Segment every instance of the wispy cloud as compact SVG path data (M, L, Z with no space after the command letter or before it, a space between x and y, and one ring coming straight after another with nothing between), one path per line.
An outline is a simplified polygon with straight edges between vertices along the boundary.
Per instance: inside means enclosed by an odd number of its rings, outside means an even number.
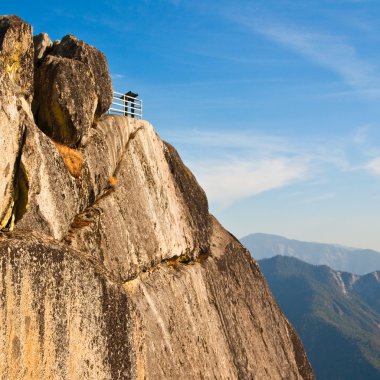
M261 34L270 40L283 46L308 59L312 62L336 73L346 84L368 96L376 96L380 95L380 89L379 70L377 66L360 57L355 46L348 41L343 37L331 34L314 31L301 27L285 25L266 20L264 21L236 14L228 17L243 27L252 32Z
M234 131L236 132L222 131L217 132L209 130L183 130L176 132L172 132L169 136L171 141L181 144L203 146L210 148L223 148L245 150L253 151L266 154L284 152L295 151L295 147L290 139L286 137L270 135L256 134L246 131Z
M191 132L172 135L169 140L177 145L199 149L203 152L199 159L193 159L188 163L206 192L210 200L219 211L228 207L240 200L248 198L267 191L284 187L294 183L312 178L315 152L310 151L305 147L301 148L291 139L279 136L253 135L247 132L228 132L218 133L207 131L191 131Z
M321 202L332 199L336 197L336 194L332 193L324 193L326 194L321 194L317 196L307 199L305 199L304 203L310 203Z
M365 125L360 127L355 130L352 136L353 140L354 143L357 144L361 145L366 143L368 139L369 129L370 131L370 127L369 125Z
M380 175L380 156L368 161L364 166L360 167L370 172L375 175Z
M187 131L176 132L168 135L169 140L176 144L190 146L207 147L208 152L212 151L215 156L220 152L225 155L228 152L233 155L248 157L263 158L283 157L290 158L301 157L305 160L331 164L343 169L350 165L345 158L344 150L346 145L351 143L353 138L336 140L326 139L314 137L300 139L298 136L293 138L279 135L271 135L257 134L247 131L221 131L221 132L193 130ZM228 155L227 159L231 159Z
M367 145L369 127L363 126L358 128L346 136L334 139L325 140L312 138L312 140L271 135L261 135L238 131L232 132L217 132L195 130L178 132L166 137L169 141L182 148L185 155L187 150L192 151L192 157L187 163L206 191L207 195L218 211L227 208L236 202L270 190L278 189L301 182L311 188L319 188L324 191L320 195L308 197L304 194L305 202L319 202L334 198L335 194L326 190L328 176L332 173L347 173L364 170L380 176L380 156L368 162ZM200 153L195 159L194 149Z
M124 74L112 73L111 76L112 79L121 79L125 78L125 75Z
M282 187L306 178L308 173L308 168L307 161L300 159L291 159L283 157L271 158L247 161L247 159L237 158L228 161L222 160L207 163L207 165L203 165L198 162L193 164L199 180L211 200L216 203L219 210L227 207L237 201L263 192Z

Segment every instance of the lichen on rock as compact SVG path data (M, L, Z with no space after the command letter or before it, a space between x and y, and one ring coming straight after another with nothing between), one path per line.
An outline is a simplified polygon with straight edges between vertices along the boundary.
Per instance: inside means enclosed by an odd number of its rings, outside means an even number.
M98 99L96 111L96 115L100 116L108 110L111 104L113 95L112 81L109 73L107 61L105 55L97 49L72 35L67 35L54 45L52 52L49 54L59 57L67 58L79 61L85 64L93 75L95 79L95 84L96 94Z
M68 250L65 246L43 235L26 233L1 236L0 243L0 271L3 275L0 284L0 378L5 379L26 379L30 380L51 379L132 379L133 366L131 362L130 320L127 296L121 287L109 280L102 271L76 252Z
M52 45L52 42L49 37L47 33L41 33L33 37L34 47L34 61L35 65L37 65L44 59L47 54L51 49Z
M74 148L88 132L94 121L107 111L111 105L113 94L111 79L109 74L107 61L103 53L71 35L66 36L52 44L46 33L34 37L35 49L34 55L35 67L35 95L33 105L33 111L36 122L42 131L57 142Z
M33 95L33 52L32 27L16 16L0 16L0 141L0 150L1 154L0 165L0 230L12 223L13 210L15 203L15 179L22 146L24 133L27 126L33 123L30 107Z
M30 102L32 97L33 89L33 54L32 31L31 26L26 23L17 16L0 16L0 77L2 81L6 81L6 77L10 80L10 84L2 83L2 88L12 86L15 93L19 96L21 95Z
M41 129L45 133L54 140L58 142L72 147L77 145L81 139L89 130L93 124L94 116L97 105L97 99L94 76L87 66L80 61L48 55L41 64L36 72L36 89L34 103L34 112L37 124Z

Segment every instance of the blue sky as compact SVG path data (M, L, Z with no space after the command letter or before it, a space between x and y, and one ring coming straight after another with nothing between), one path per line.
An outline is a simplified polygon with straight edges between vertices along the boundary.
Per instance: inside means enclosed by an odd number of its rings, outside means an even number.
M17 14L34 26L35 33L47 32L54 40L71 33L100 49L107 55L115 89L122 92L131 89L138 92L144 101L144 117L153 124L161 137L174 145L207 192L211 210L230 231L239 237L254 232L274 233L302 240L329 242L380 250L380 5L378 0L228 0L211 1L165 0L81 1L49 2L37 0L2 4L2 14Z

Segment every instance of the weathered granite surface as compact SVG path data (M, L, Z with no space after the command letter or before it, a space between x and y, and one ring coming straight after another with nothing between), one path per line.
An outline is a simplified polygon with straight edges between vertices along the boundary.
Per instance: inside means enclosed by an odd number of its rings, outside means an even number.
M2 276L0 284L0 375L1 379L127 379L133 377L134 365L131 363L133 348L129 300L122 288L108 279L100 268L86 260L81 253L70 250L57 241L35 233L24 232L0 236L0 272Z
M100 197L78 217L66 237L67 243L78 249L89 252L100 261L117 277L122 281L136 277L140 272L158 264L163 260L176 256L186 255L194 260L201 252L209 252L209 231L207 199L203 191L194 178L183 165L174 150L161 141L149 123L136 121L134 130L124 152L119 152L120 161L115 160L114 165L108 165L115 170L109 174L117 179L117 187L109 189L107 194ZM88 146L92 149L90 153L96 158L100 153L96 145L89 141ZM108 116L99 121L98 128L102 128L110 119L114 122L115 116ZM134 120L120 117L115 120ZM179 179L178 172L182 172L184 176ZM82 224L82 228L77 228L78 223ZM166 159L171 153L170 162ZM114 133L111 127L109 135ZM112 149L107 154L115 153ZM96 169L95 164L91 169ZM188 199L192 195L192 200Z
M49 37L47 33L41 33L33 37L34 47L34 61L35 65L37 65L44 59L47 54L51 49L52 45L52 42Z
M97 49L72 35L68 35L63 37L60 41L53 46L53 50L50 54L57 56L79 61L85 64L89 69L95 80L96 92L98 100L96 114L99 116L108 111L112 101L113 93L112 83L108 68L108 64L105 55Z
M38 126L50 137L54 140L68 146L76 146L84 135L88 132L93 122L97 103L97 98L95 86L95 81L93 75L82 62L65 58L56 57L48 55L43 61L36 72L35 87L34 112Z
M31 114L30 105L33 95L33 53L32 28L16 16L0 16L0 230L5 227L14 223L15 215L14 206L17 196L17 182L15 178L20 166L19 160L24 140L24 134L27 126L33 124L33 118Z
M300 340L292 339L295 332L283 316L273 298L257 265L239 242L220 226L214 218L210 216L212 226L211 247L210 256L186 265L181 265L174 269L164 265L147 272L132 281L127 282L124 286L136 310L134 329L134 341L139 347L136 360L138 378L167 379L181 378L196 379L205 378L224 379L314 379Z
M44 65L68 65L76 79L76 67L96 76L87 64L75 58L48 54L33 67L33 43L29 26L16 17L0 18L0 43L9 54L2 56L0 76L1 80L0 148L11 168L0 167L0 199L2 224L0 230L0 379L314 379L313 374L299 338L277 306L256 263L240 243L209 214L206 195L172 146L162 141L148 122L119 116L94 116L90 125L77 131L79 138L63 140L67 130L73 130L71 116L56 123L54 133L46 129L36 113L35 124L31 110L32 88L41 97L46 86L58 84L57 76L47 74L39 85L33 87L33 71L48 72ZM8 42L13 38L17 43L22 70L9 73L9 56L13 51ZM79 101L70 105L72 112L87 112ZM71 83L66 83L66 95L79 89ZM46 113L53 103L46 103Z
M113 89L106 58L102 52L71 35L66 36L52 45L47 33L42 33L34 37L34 52L35 74L33 110L37 124L45 133L55 141L71 147L77 147L83 137L87 135L95 120L108 110L111 104L113 95Z

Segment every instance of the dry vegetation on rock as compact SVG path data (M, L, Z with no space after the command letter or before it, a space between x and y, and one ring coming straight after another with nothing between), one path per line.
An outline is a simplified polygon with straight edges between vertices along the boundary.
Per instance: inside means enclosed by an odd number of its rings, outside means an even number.
M73 149L58 143L56 142L54 143L58 151L62 157L65 164L68 170L73 177L78 178L81 174L81 172L83 167L84 159L83 161L83 156L80 151Z

